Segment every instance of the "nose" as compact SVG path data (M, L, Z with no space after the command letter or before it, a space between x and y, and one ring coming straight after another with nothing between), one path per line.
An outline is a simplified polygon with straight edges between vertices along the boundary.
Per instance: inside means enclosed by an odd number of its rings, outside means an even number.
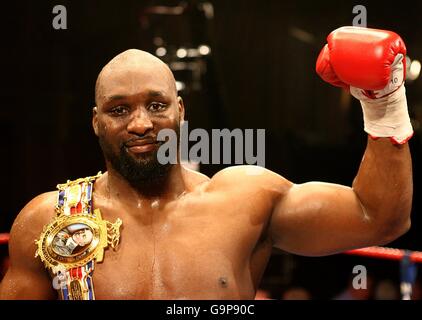
M127 126L127 132L139 135L144 135L145 133L153 128L153 124L148 113L145 109L141 107L136 110L132 115L130 121Z

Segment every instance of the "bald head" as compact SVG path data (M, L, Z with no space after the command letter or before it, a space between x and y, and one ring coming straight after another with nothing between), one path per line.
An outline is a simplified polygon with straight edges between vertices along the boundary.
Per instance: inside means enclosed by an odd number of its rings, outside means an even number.
M95 89L95 99L97 107L102 99L105 98L113 85L119 85L119 79L123 77L125 78L125 85L130 86L129 91L134 90L143 85L142 78L138 75L141 75L145 78L157 77L178 96L174 76L170 69L163 61L149 53L138 49L129 49L117 55L103 67L97 78Z

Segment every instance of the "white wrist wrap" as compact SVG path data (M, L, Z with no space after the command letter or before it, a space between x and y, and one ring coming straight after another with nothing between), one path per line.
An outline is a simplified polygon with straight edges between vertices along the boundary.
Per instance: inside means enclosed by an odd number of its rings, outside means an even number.
M395 143L402 144L408 141L413 134L413 130L408 112L404 84L398 90L388 96L377 99L369 99L361 100L361 104L364 118L364 130L373 137L390 137Z
M404 87L402 55L400 53L396 58L393 64L392 69L391 79L389 83L383 90L370 92L357 88L351 87L350 91L353 96L360 100L363 112L364 120L364 130L373 138L389 137L393 143L400 144L406 143L413 136L413 130L408 112L408 110L405 87Z

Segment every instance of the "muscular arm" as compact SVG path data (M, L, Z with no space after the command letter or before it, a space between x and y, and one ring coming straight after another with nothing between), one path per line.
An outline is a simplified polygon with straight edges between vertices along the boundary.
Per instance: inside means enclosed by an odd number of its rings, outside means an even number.
M50 220L54 213L50 208L54 208L54 193L49 193L40 196L31 201L20 213L16 219L12 228L9 246L10 264L8 271L0 284L0 299L57 299L57 296L52 286L51 280L39 258L34 257L36 249L34 241L39 237L44 225Z
M298 185L291 185L288 191L281 195L274 208L270 223L270 233L274 246L293 253L312 256L325 255L335 253L354 248L388 243L407 231L410 226L410 216L412 196L412 172L410 152L407 144L400 146L394 145L387 139L380 139L376 141L368 139L368 144L360 168L351 188L339 185L315 182Z

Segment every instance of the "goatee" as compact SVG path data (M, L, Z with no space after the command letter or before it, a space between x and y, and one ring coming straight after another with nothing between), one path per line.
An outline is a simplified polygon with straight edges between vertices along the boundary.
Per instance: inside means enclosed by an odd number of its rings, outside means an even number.
M126 147L125 143L122 143L118 154L113 151L111 145L103 138L99 136L99 142L105 157L110 163L114 170L116 170L133 188L146 195L156 195L163 191L168 177L173 164L161 164L157 159L158 148L153 151L144 153L136 156L131 155Z

